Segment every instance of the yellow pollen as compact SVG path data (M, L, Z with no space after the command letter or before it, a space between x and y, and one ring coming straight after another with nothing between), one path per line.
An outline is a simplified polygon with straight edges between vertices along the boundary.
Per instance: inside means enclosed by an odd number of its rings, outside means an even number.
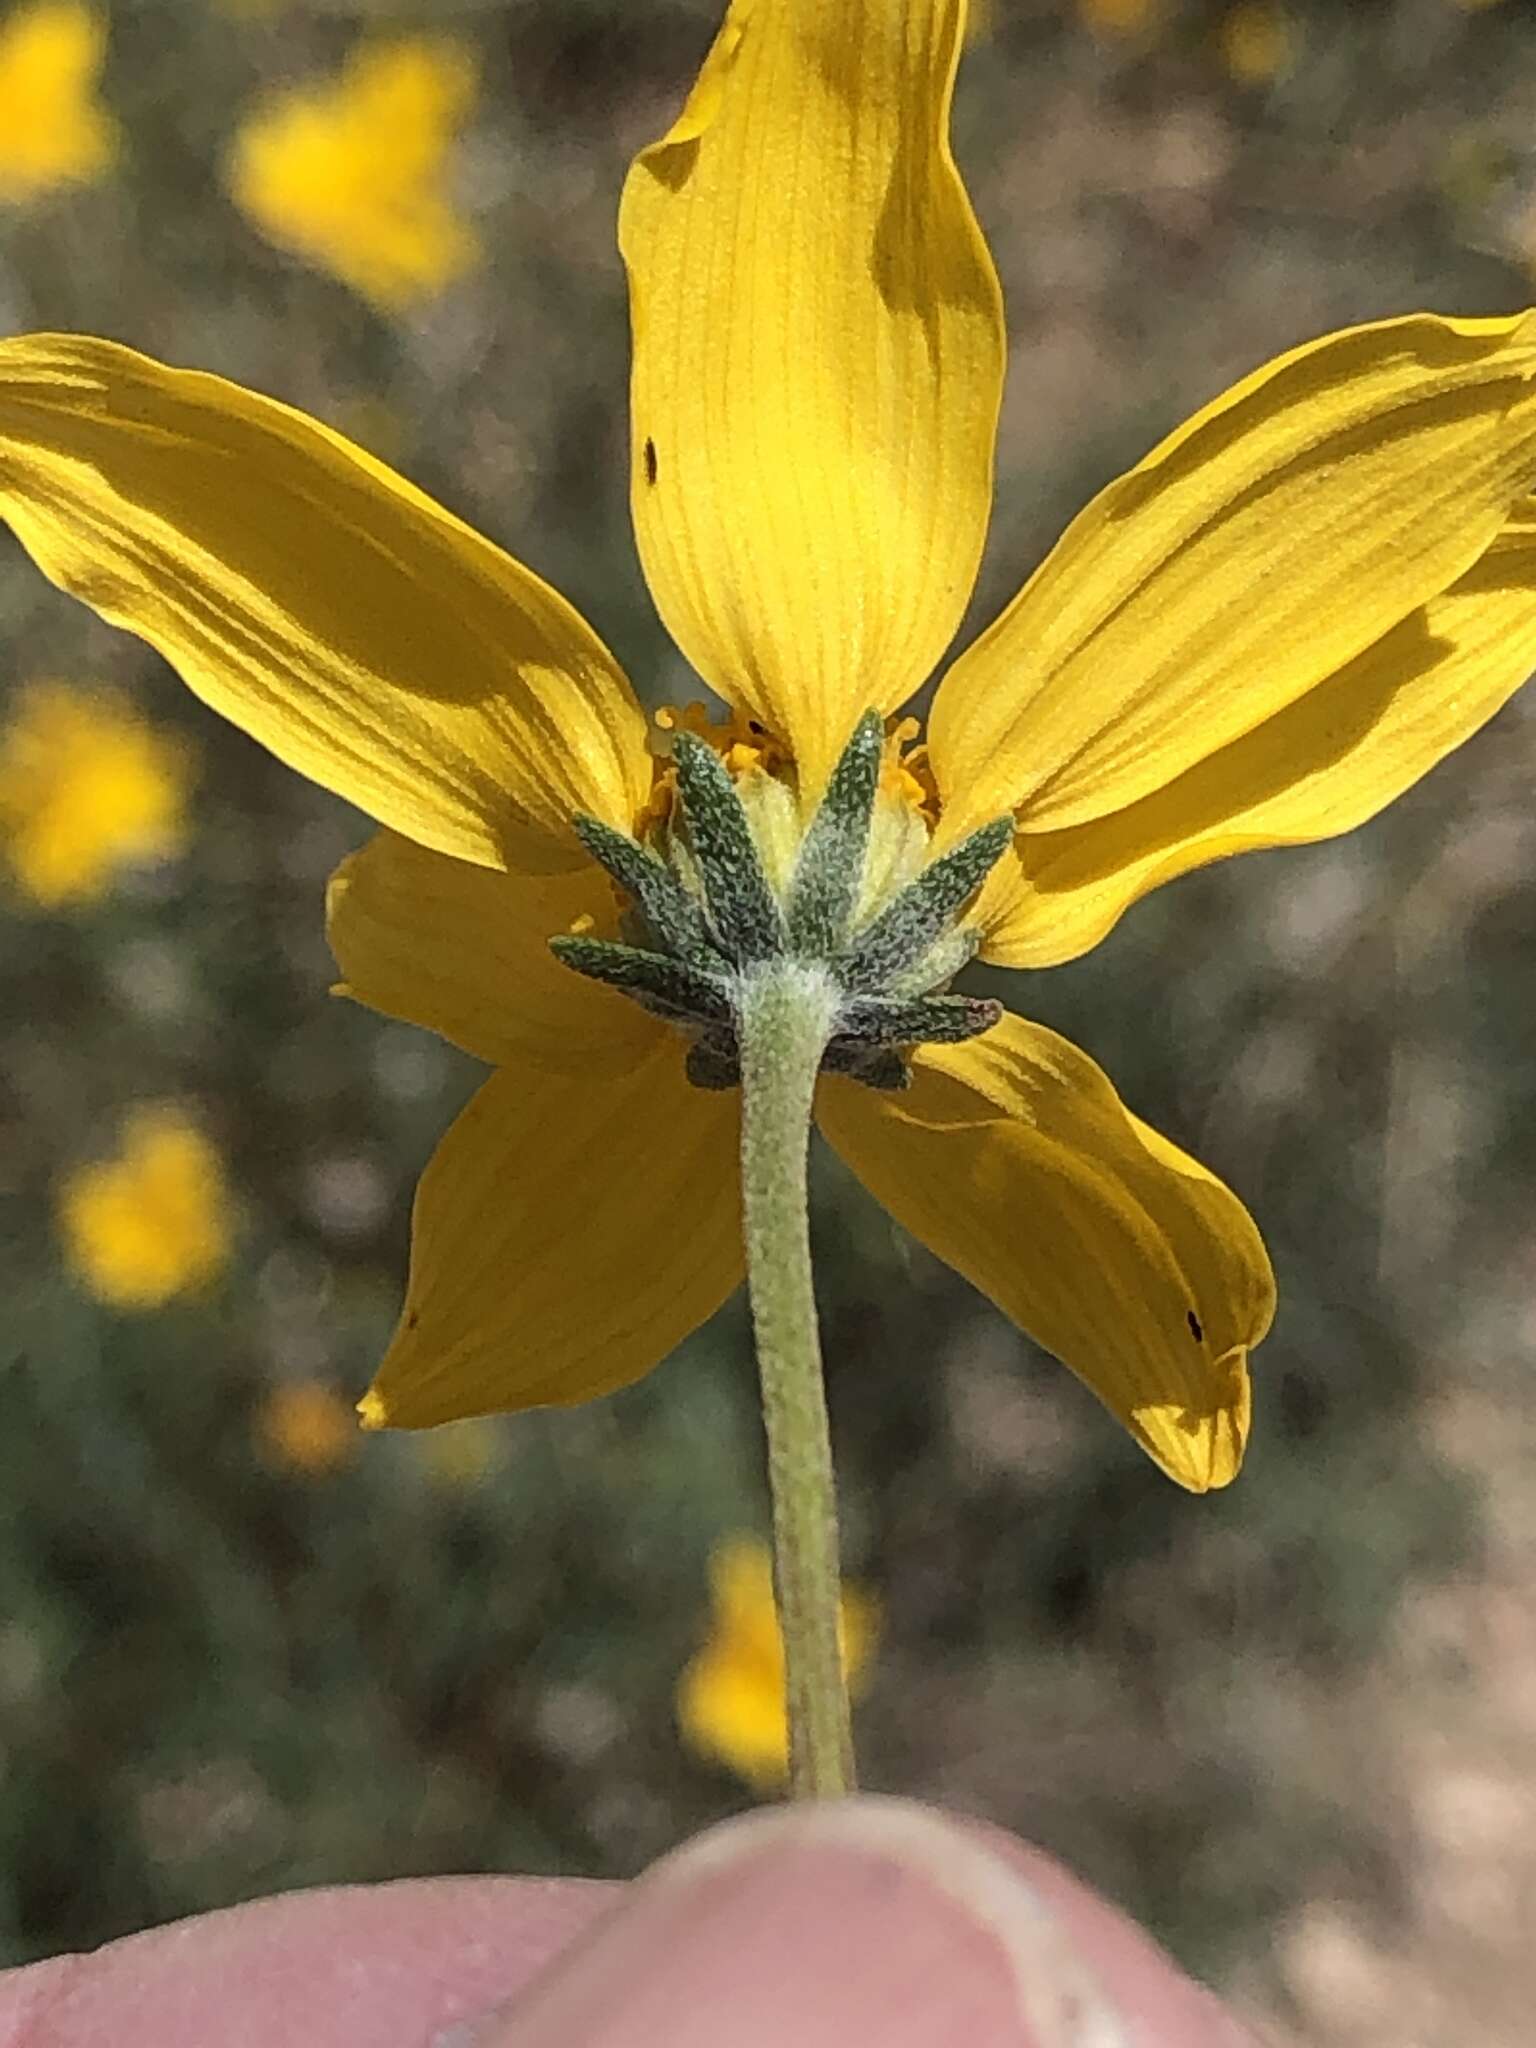
M656 766L652 788L635 825L636 837L661 836L672 817L678 794L671 736L683 730L705 741L719 754L748 809L754 836L772 887L779 891L787 886L807 820L801 816L794 758L787 744L756 719L732 710L716 716L698 701L679 706L667 705L657 709L649 742ZM861 920L870 916L921 870L941 806L918 718L891 717L885 735L878 790L857 913Z
M682 706L663 705L656 710L648 744L656 765L652 789L636 823L636 836L642 838L671 817L676 795L676 776L672 761L671 734L683 730L708 743L720 756L732 777L739 781L754 773L763 773L793 785L793 757L787 746L758 721L733 711L716 720L706 705L694 700Z
M880 796L887 801L901 801L924 816L930 826L936 821L938 808L937 789L928 762L926 745L917 744L922 728L916 718L909 716L899 720L888 729L880 781Z
M677 800L677 775L672 753L673 735L685 731L705 741L719 756L735 784L770 886L782 897L789 886L809 819L802 815L794 756L786 743L757 720L733 710L714 715L703 703L659 707L649 738L655 769L652 787L634 825L636 838L667 842ZM866 922L915 878L925 864L942 805L918 718L893 716L886 723L877 791L854 914L858 923Z
M694 700L680 707L668 705L660 706L653 717L657 732L652 734L652 750L661 760L671 760L670 734L680 730L700 738L718 751L733 774L749 766L759 766L772 773L788 772L794 760L789 747L758 720L731 709L717 720L705 704Z

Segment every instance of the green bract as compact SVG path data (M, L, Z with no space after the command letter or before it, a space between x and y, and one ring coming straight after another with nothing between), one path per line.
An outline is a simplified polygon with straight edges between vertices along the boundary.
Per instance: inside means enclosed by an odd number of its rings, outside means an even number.
M1008 816L983 827L927 867L861 925L857 921L885 741L883 720L871 711L859 721L808 828L780 901L769 878L746 804L718 752L691 732L677 733L674 748L681 821L664 832L662 855L588 816L575 821L582 841L630 900L629 932L622 942L565 934L549 941L557 957L573 970L610 985L692 1036L686 1072L694 1086L722 1089L740 1084L740 1022L746 986L765 966L788 959L825 967L838 1002L821 1067L885 1090L911 1085L904 1051L920 1044L953 1044L978 1036L1000 1021L1000 1003L941 992L976 948L977 936L957 920L1013 837Z

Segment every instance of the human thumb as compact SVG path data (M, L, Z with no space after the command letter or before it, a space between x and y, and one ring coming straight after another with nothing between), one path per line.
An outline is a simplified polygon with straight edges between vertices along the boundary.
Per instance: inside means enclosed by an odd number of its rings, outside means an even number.
M1183 1977L1145 1937L1044 1858L994 1831L903 1801L865 1798L760 1812L711 1831L668 1857L629 1889L620 1903L503 2011L450 2033L438 2048L784 2048L846 2048L869 2041L885 2048L1200 2048L1238 2048L1250 2039L1209 1995Z

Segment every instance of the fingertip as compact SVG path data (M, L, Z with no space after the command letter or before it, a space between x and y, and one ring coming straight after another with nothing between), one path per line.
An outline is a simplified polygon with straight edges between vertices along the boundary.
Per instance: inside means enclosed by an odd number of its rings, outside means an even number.
M78 1959L72 1956L64 1956L0 1972L0 2048L27 2048L41 2038L40 2027L45 2010L61 1993Z
M694 2048L728 2039L734 2048L775 2048L788 2037L800 2048L844 2048L849 2041L879 2040L884 2048L934 2048L960 2040L979 2048L1143 2048L1037 1883L983 1833L907 1801L864 1799L811 1808L764 1810L711 1831L666 1859L635 1885L625 1905L552 1968L500 2024L473 2036L475 2048L651 2048ZM1201 2035L1185 2035L1179 2048L1203 2048Z
M1188 1975L1144 1928L1046 1852L988 1821L956 1818L955 1823L982 1840L1030 1885L1061 1923L1077 1950L1093 1958L1094 1968L1113 2003L1137 2022L1151 2044L1191 2044L1191 2048L1265 2048L1257 2033L1237 2019L1211 1989Z
M285 1894L130 1936L95 1950L0 1975L0 2048L208 2048L208 2043L302 2042L305 2048L417 2048L467 2015L481 2013L518 1992L558 1951L610 1908L616 1888L579 1881L485 1878L410 1880Z

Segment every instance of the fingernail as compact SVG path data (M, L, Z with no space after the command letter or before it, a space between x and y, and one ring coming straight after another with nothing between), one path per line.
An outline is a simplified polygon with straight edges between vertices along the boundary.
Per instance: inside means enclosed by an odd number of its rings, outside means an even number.
M863 1798L810 1809L764 1811L715 1829L659 1864L634 1886L621 1907L560 1961L508 2013L438 2048L780 2048L841 2048L865 2040L902 2048L1133 2048L1132 2037L1042 1895L981 1837L905 1801Z

